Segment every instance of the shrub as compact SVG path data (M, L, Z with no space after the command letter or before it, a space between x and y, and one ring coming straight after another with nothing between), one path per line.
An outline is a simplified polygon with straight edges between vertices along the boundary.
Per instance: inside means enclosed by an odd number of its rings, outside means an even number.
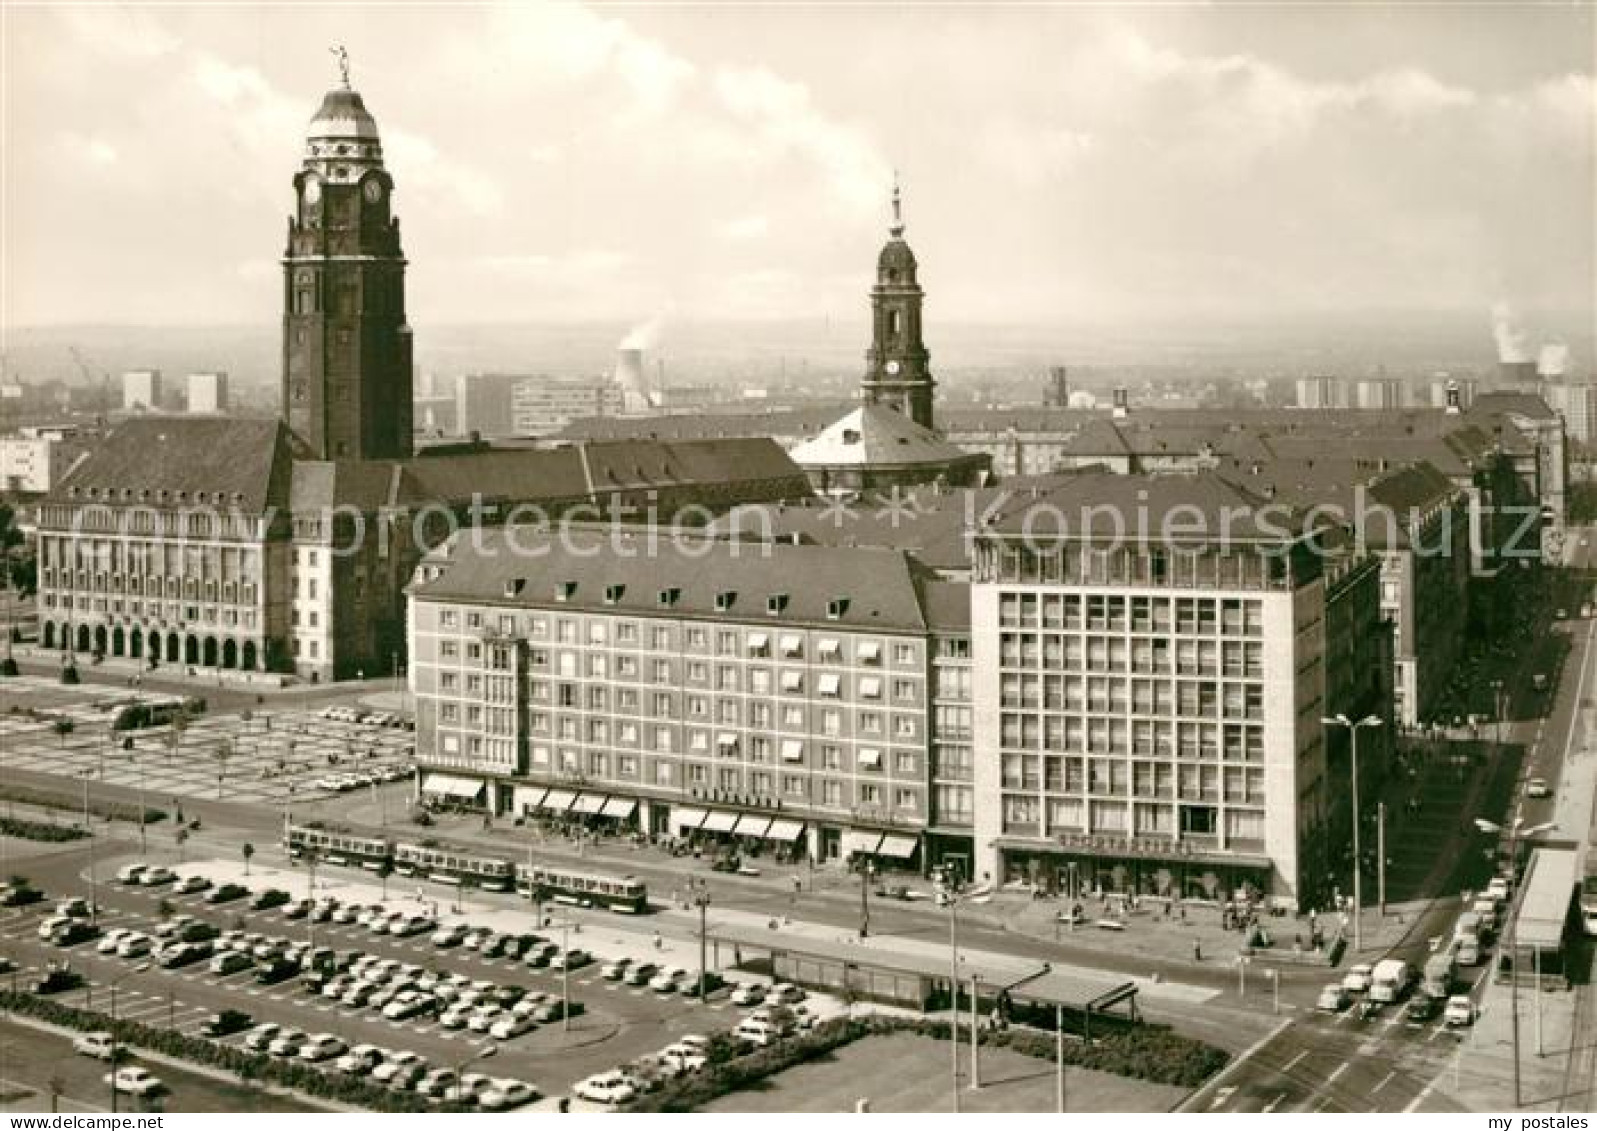
M82 813L81 797L42 788L10 783L0 785L0 799L37 807ZM139 810L136 804L103 799L91 799L89 807L91 813L109 819L137 823L139 819ZM155 823L165 819L167 815L164 810L147 806L144 811L145 824Z
M77 826L62 826L15 818L0 817L0 835L45 842L62 842L86 838L90 835L87 831Z

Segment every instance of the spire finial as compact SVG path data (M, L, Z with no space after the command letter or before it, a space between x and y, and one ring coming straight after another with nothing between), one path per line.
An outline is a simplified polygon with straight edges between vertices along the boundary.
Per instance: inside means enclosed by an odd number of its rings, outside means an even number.
M335 56L339 70L342 85L345 90L351 90L349 67L349 58L348 53L342 43L329 48L330 53Z
M894 172L892 198L893 222L890 228L891 235L895 237L901 237L906 227L902 221L901 192L896 168Z

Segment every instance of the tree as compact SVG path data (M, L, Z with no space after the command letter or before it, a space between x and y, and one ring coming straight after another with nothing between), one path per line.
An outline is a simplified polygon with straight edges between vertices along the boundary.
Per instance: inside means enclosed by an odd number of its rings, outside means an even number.
M252 843L246 842L241 846L241 852L245 866L245 873L248 877L250 873L250 863L251 859L255 853L255 849Z
M179 826L175 832L174 837L179 853L179 863L183 862L184 858L184 847L190 835L186 827Z
M58 1113L60 1096L64 1093L66 1084L64 1079L59 1075L52 1075L47 1082L47 1087L50 1097L52 1113Z
M55 732L63 748L67 736L75 731L75 723L72 719L65 717L58 717L52 725Z

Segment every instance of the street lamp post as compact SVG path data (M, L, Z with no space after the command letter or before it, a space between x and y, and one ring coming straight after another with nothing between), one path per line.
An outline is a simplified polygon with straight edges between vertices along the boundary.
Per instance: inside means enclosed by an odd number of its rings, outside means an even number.
M699 912L699 929L698 933L699 953L699 971L698 994L701 1005L707 1000L707 909L710 904L707 882L702 878L696 878L693 882L693 901Z
M959 965L957 919L957 889L954 877L944 868L940 868L933 874L937 903L949 909L950 951L950 1024L951 1074L950 1078L953 1112L957 1114L961 1111L959 1081ZM975 1046L973 1041L972 1054L974 1064Z
M1380 727L1383 720L1372 714L1353 723L1344 713L1333 716L1322 717L1322 724L1328 727L1337 726L1346 728L1350 734L1351 756L1352 843L1354 861L1353 880L1353 929L1355 954L1362 950L1362 886L1361 882L1362 862L1360 847L1360 822L1358 768L1358 731L1365 727Z
M859 937L863 939L869 937L869 914L868 893L870 877L874 871L873 861L871 855L863 855L860 860L861 894Z
M1521 837L1531 837L1556 828L1556 822L1546 822L1527 828L1523 827L1523 817L1518 817L1508 826L1510 869L1516 889L1513 904L1508 911L1510 915L1508 944L1510 956L1511 988L1511 1023L1513 1058L1514 1097L1516 1107L1521 1104L1521 1061L1518 1016L1519 955L1517 931L1519 907L1522 893L1518 891L1518 845ZM1484 833L1500 833L1505 831L1503 825L1477 817L1474 824Z
M497 1043L489 1041L471 1050L466 1057L457 1063L455 1070L454 1098L457 1102L463 1097L462 1084L462 1078L466 1068L480 1060L491 1058L499 1052Z
M110 996L110 1074L110 1109L113 1114L118 1111L118 1094L116 1084L118 1049L116 1034L117 1018L117 987L128 977L148 971L150 967L149 963L143 963L128 970L116 977L109 984Z

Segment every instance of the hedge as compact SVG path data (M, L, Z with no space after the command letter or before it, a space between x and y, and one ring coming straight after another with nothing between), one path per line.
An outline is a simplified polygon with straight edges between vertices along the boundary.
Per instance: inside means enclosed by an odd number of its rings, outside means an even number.
M813 1030L676 1079L636 1102L628 1110L649 1113L693 1111L724 1095L734 1092L867 1036L909 1032L939 1040L951 1039L949 1021L871 1016L862 1018L838 1018L820 1023ZM1088 1043L1068 1039L1063 1046L1064 1060L1069 1065L1193 1090L1224 1067L1230 1057L1224 1051L1161 1026L1146 1024L1107 1034ZM999 1031L981 1030L979 1043L1052 1062L1057 1054L1055 1035L1034 1029L1014 1028Z
M245 1082L256 1080L276 1084L313 1097L382 1112L442 1112L471 1110L454 1105L435 1105L411 1092L393 1092L359 1078L335 1075L306 1062L287 1060L136 1021L118 1019L114 1023L108 1014L67 1005L24 993L0 990L0 1005L9 1010L77 1031L109 1031L119 1043L232 1073Z
M61 842L86 838L91 834L79 827L71 825L59 825L14 818L0 817L0 835L45 842Z
M0 784L0 799L37 807L82 813L81 797L15 783ZM112 820L139 823L139 806L130 803L91 798L89 808L91 814ZM144 810L144 823L149 824L165 820L168 814L162 809L146 806Z

